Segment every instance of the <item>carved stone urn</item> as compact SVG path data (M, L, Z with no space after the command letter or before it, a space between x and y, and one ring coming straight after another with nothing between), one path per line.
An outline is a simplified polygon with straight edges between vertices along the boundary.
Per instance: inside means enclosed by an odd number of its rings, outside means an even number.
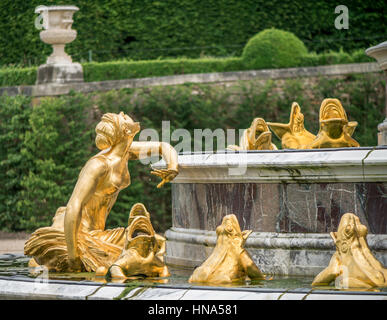
M384 42L372 47L369 48L365 51L367 55L376 59L381 69L385 72L386 78L386 88L385 95L386 93L385 111L386 117L384 121L378 125L378 145L387 145L387 41Z
M52 53L47 59L46 64L39 66L38 73L37 84L53 83L83 82L83 73L82 66L78 63L73 63L72 59L65 51L65 45L72 42L76 39L77 33L75 30L71 29L73 21L73 14L80 9L75 6L67 5L65 6L38 6L34 12L40 14L43 20L43 27L45 30L40 31L40 39L45 43L52 45L53 49Z

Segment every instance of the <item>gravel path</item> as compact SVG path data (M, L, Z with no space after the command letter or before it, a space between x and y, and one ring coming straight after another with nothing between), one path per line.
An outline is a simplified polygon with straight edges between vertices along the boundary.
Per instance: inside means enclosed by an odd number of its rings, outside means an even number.
M25 241L29 238L29 234L24 232L11 233L0 231L0 254L11 253L17 253L22 254L24 251L24 247Z

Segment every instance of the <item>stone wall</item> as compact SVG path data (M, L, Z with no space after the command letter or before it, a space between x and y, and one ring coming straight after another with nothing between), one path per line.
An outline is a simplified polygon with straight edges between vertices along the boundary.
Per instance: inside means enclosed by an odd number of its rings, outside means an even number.
M67 94L72 90L79 92L107 91L115 89L132 88L137 88L155 86L178 85L188 83L223 83L259 79L263 80L278 79L283 79L326 76L327 77L376 72L382 72L376 63L359 63L357 64L348 64L324 66L276 69L256 70L235 72L213 73L193 74L135 79L116 80L108 81L59 84L45 84L30 86L22 86L6 87L0 88L0 95L4 94L13 95L21 94L34 97L53 96Z

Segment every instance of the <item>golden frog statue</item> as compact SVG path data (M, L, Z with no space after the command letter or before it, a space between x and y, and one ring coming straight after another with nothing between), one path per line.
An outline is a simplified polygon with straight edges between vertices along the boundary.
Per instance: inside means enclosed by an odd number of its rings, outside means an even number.
M255 118L249 128L245 130L240 140L239 146L233 145L228 146L228 149L239 151L240 150L277 150L277 147L271 142L272 134L264 119L260 118Z
M336 251L332 257L328 267L316 276L312 284L314 286L328 285L335 280L336 287L341 288L359 288L382 287L387 286L387 271L378 260L374 257L369 248L366 240L367 228L362 224L357 216L351 213L347 213L342 216L337 232L330 232L336 246Z
M320 130L315 140L305 147L307 149L330 148L353 147L360 147L359 143L351 137L358 123L354 121L349 122L345 111L341 103L338 99L330 99L332 98L323 100L320 109L320 113L319 117L320 121Z
M317 137L304 128L304 116L301 111L301 109L297 102L293 102L290 115L289 123L287 124L280 123L268 122L267 123L270 128L274 133L281 141L283 149L303 149Z
M248 230L241 232L239 224L235 215L231 214L224 217L221 225L216 228L217 240L216 245L213 251L206 261L199 267L195 269L188 282L221 284L225 284L234 282L243 281L247 278L254 279L264 279L264 276L255 264L249 254L244 247L245 242L252 231Z
M150 215L143 204L137 203L132 208L129 217L129 221L125 233L126 237L124 247L121 254L108 270L104 267L100 267L96 272L96 276L109 276L114 279L125 279L134 276L140 275L150 277L166 277L170 275L167 267L164 262L165 246L165 238L156 234L150 220Z

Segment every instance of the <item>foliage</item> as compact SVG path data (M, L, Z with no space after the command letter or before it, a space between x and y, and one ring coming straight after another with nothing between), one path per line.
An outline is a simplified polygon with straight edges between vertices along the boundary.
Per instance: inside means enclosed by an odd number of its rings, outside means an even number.
M198 73L236 71L244 69L243 63L240 58L205 58L201 59L176 59L160 60L138 61L122 61L99 63L87 63L83 64L85 79L85 81L96 81L113 80L148 77Z
M375 62L375 60L364 53L364 50L357 50L351 53L344 52L342 49L336 52L330 51L318 54L314 53L316 52L309 53L300 57L298 65L301 66L315 66L330 65L341 64L356 63L371 62Z
M273 67L270 60L266 61L267 65L258 65L252 66L246 62L241 58L233 57L235 58L215 58L187 59L183 58L175 59L139 61L123 61L125 60L97 63L83 63L85 82L116 80L149 77L199 73L224 72L249 70L252 68L260 69ZM308 53L302 56L291 64L287 67L330 65L348 63L373 62L374 60L364 54L363 50L358 50L350 54L341 50L338 52L330 52L318 54L314 53ZM32 85L35 84L37 67L23 68L10 68L0 69L0 86Z
M299 64L301 57L307 54L307 50L303 42L290 32L279 30L273 28L262 31L250 39L246 45L243 51L242 57L245 63L252 69L275 68L282 68L295 66Z
M33 230L38 227L50 224L57 208L66 205L82 166L97 151L93 144L95 126L103 113L123 111L141 123L142 129L155 129L162 140L162 120L170 120L170 132L178 128L188 129L192 138L194 129L241 129L249 127L254 117L263 117L266 121L287 122L292 101L298 101L305 117L305 126L310 132L317 133L319 108L323 98L335 97L341 100L350 120L360 122L353 136L363 146L373 146L377 144L377 126L384 118L384 78L382 73L340 77L267 81L246 81L225 85L185 85L132 89L104 92L96 92L84 95L79 93L57 98L43 98L33 108L29 107L30 99L19 96L14 97L0 96L0 173L3 188L0 192L0 228L4 230ZM171 226L171 187L169 183L161 189L155 188L160 180L150 174L150 165L130 160L131 185L120 193L107 222L107 227L126 226L130 208L135 202L143 202L151 214L155 229L160 232ZM280 147L280 142L274 138L274 142ZM172 140L174 146L181 141Z
M2 186L0 189L0 228L3 230L20 230L22 217L20 213L17 209L17 202L22 199L21 195L22 187L20 183L20 179L28 174L30 167L30 162L20 153L24 145L26 132L30 129L29 118L32 110L30 106L31 99L23 96L10 97L1 95L0 100L0 179Z
M51 224L51 220L57 208L61 206L65 206L71 194L81 167L87 160L93 149L92 131L88 115L92 109L92 102L82 95L70 95L66 97L42 99L41 103L33 107L29 120L31 128L25 133L24 147L21 151L22 157L28 160L31 165L29 172L21 178L20 182L23 189L21 193L21 199L18 203L17 209L23 217L19 227L23 229L29 229L33 226L38 227Z
M31 85L35 84L37 76L37 68L35 67L30 67L28 68L8 68L0 69L0 87L3 86L26 85Z
M74 15L74 28L78 33L77 39L65 47L76 61L88 60L90 49L94 62L110 61L126 58L138 60L155 59L162 57L182 57L197 58L204 55L223 57L240 55L247 40L260 31L273 27L292 32L305 43L309 50L319 52L343 49L348 52L357 49L363 49L384 41L387 26L385 1L344 0L339 3L335 0L306 1L302 0L246 0L242 1L234 0L165 0L161 1L149 0L74 0L70 2L81 9ZM39 39L39 32L34 25L35 18L34 9L43 3L39 0L1 0L0 8L0 65L12 64L37 65L42 64L52 49ZM349 10L349 29L335 29L334 22L338 15L334 13L337 4L346 5ZM69 4L68 0L45 0L44 5Z

